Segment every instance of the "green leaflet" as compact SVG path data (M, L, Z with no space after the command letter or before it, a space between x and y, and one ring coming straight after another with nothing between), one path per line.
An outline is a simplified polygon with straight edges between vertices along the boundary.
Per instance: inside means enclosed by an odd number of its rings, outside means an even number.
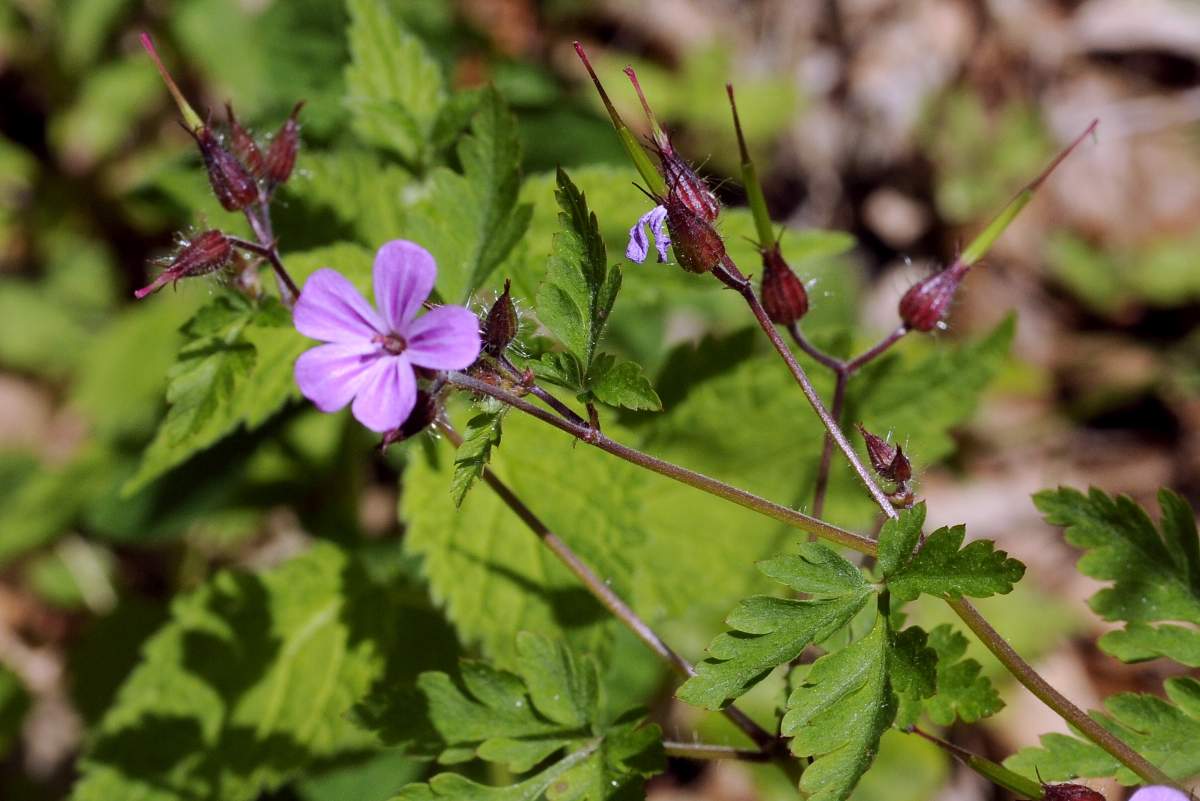
M802 775L800 786L811 801L844 801L875 758L882 733L891 725L896 713L896 702L888 677L889 632L886 616L879 615L870 633L862 639L841 650L822 657L813 664L803 682L790 694L780 733L792 737L790 748L797 756L814 758Z
M346 104L350 110L353 128L363 141L392 151L412 167L418 168L426 164L430 156L428 144L445 97L444 81L439 65L425 50L420 40L403 28L383 0L348 0L351 23L347 30L352 60L345 70Z
M964 658L968 644L967 638L947 624L941 624L930 631L925 642L936 657L936 691L922 698L897 688L901 695L901 709L897 725L902 727L916 723L921 712L925 712L934 723L940 726L951 726L956 719L972 723L995 714L1003 708L1004 704L989 679L981 674L982 668L974 659ZM904 631L921 631L916 626Z
M183 801L200 797L250 801L263 791L277 788L317 760L368 749L373 741L346 720L345 713L379 681L394 687L422 669L438 665L448 643L445 628L415 597L375 583L355 560L333 546L321 545L277 568L259 575L220 573L193 594L176 599L170 621L144 645L142 661L123 684L115 703L102 720L80 762L81 777L71 797L75 801L122 798L143 801Z
M663 769L660 732L636 711L610 722L603 719L596 664L588 657L578 657L562 642L523 632L516 637L516 674L500 671L484 663L462 662L458 682L445 673L422 673L417 684L424 701L424 718L414 726L431 733L430 744L443 763L475 758L503 764L516 773L524 773L556 754L560 755L549 767L508 787L486 787L455 774L436 775L428 784L409 785L395 798L410 801L439 798L502 801L547 798L561 801L639 798L644 778ZM410 719L421 715L422 706L400 711Z
M797 591L827 596L809 600L797 600L758 596L742 600L725 621L735 631L718 635L708 647L709 656L696 666L697 674L686 681L676 693L685 702L711 709L719 709L746 692L776 668L796 658L811 643L820 642L846 623L862 608L874 592L859 571L827 547L818 543L803 543L799 556L781 556L763 563L759 570Z
M585 198L563 170L557 172L556 196L560 210L559 218L560 228L556 234L544 281L537 292L537 311L539 319L581 363L586 374L590 368L596 347L621 285L622 275L619 265L608 268L605 247L596 217L589 209Z
M417 202L408 208L398 233L419 243L433 254L439 267L437 289L445 302L465 304L521 239L527 227L532 209L519 201L521 152L516 120L496 91L491 89L484 91L471 122L470 135L461 139L456 150L462 174L443 166L433 170L421 191Z
M299 396L293 377L293 362L306 348L317 344L299 334L292 326L289 313L272 297L256 304L238 295L224 294L200 309L183 329L187 339L168 375L167 401L171 406L142 458L140 469L122 488L127 497L175 467L239 429L254 430L278 412L289 401ZM357 246L342 244L289 256L286 263L298 283L320 267L332 265L362 289L369 278L371 255Z
M648 378L644 374L641 365L627 361L617 362L616 357L609 354L600 354L593 363L588 387L593 395L602 402L611 406L634 410L655 411L662 409L662 403Z
M456 506L461 506L464 498L476 480L480 477L491 458L492 450L500 445L502 434L501 426L504 414L504 409L483 410L468 421L463 436L463 442L456 453L453 478L451 484L451 493Z
M1193 746L1200 741L1200 682L1193 678L1177 677L1163 683L1169 701L1149 694L1123 693L1106 698L1104 705L1108 714L1092 713L1100 723L1173 778L1183 780L1200 774L1200 750ZM1004 762L1005 766L1030 778L1041 776L1042 780L1062 780L1077 776L1096 777L1115 777L1125 785L1138 784L1142 780L1097 746L1083 740L1059 734L1041 736L1041 747L1024 749Z
M1025 568L1018 560L1008 557L1006 552L997 550L990 540L976 540L959 549L965 537L965 526L942 527L933 532L918 551L906 560L900 561L890 573L885 573L886 584L898 602L911 601L921 594L935 595L942 598L983 597L1010 592L1014 584L1023 576ZM902 523L880 535L911 539L913 528ZM886 548L889 554L889 564L893 563L892 554L903 552L904 548L889 544Z
M556 198L559 206L559 229L553 238L553 247L547 266L545 279L538 288L536 300L538 318L565 346L566 352L547 353L531 366L540 377L573 390L585 401L598 400L612 406L636 410L661 410L661 401L639 365L605 353L597 353L597 348L622 283L622 272L618 263L608 267L605 244L596 215L589 208L585 197L562 169L557 172Z
M1200 666L1200 631L1176 625L1150 625L1168 620L1200 625L1200 543L1193 513L1186 500L1167 489L1161 490L1158 497L1163 516L1159 532L1143 509L1126 496L1113 498L1094 488L1086 496L1072 489L1062 488L1035 494L1034 501L1049 523L1065 527L1066 540L1073 546L1087 550L1078 567L1083 574L1114 583L1095 594L1089 602L1093 610L1107 620L1127 621L1126 629L1107 634L1099 640L1102 648L1123 661L1140 661L1166 656L1189 666Z
M451 452L447 449L432 454L437 460L413 459L404 476L400 518L408 524L404 547L422 558L434 600L443 607L465 643L482 645L484 656L509 667L515 633L522 630L566 638L592 653L602 650L610 635L611 618L545 546L492 490L471 492L457 510L446 492L453 470ZM494 454L492 466L507 485L602 578L610 581L617 592L629 597L633 567L643 539L641 470L593 449L578 447L572 438L547 431L544 425L523 415L509 415L505 420L505 446Z

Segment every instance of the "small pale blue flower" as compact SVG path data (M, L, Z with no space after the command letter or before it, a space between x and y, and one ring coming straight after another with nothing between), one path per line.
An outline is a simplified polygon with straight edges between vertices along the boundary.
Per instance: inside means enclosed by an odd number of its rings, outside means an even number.
M667 249L670 244L670 239L666 224L667 212L665 206L659 205L640 217L636 224L630 230L626 256L629 260L639 263L643 263L648 254L649 246L648 236L646 232L647 226L654 238L658 256L658 261L662 263L667 261Z

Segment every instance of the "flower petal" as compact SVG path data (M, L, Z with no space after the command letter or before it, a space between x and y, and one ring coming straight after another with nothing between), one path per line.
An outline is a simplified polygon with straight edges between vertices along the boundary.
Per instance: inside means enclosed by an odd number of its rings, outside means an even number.
M308 337L329 342L350 343L369 339L388 332L381 318L347 279L335 270L324 268L312 274L306 282L293 311L293 322L298 331Z
M654 236L660 262L666 261L666 249L669 244L669 236L666 232L664 225L666 218L666 210L663 205L659 205L640 217L635 225L629 230L629 240L626 251L626 258L637 263L643 263L648 255L649 245L649 239L646 232L647 226Z
M372 367L384 355L378 346L368 341L348 344L340 343L322 345L311 349L300 355L295 364L294 375L303 395L311 401L323 412L334 412L348 404L363 384Z
M647 215L650 227L655 240L659 263L664 263L668 260L667 249L670 244L670 236L666 226L667 214L666 207L659 205Z
M384 319L393 332L400 332L413 319L433 288L437 273L436 263L429 252L415 243L405 240L393 240L380 247L375 258L373 272L375 299Z
M1147 786L1141 788L1135 792L1129 801L1188 801L1188 796L1184 793L1171 787L1163 786Z
M481 346L481 340L478 320L472 312L462 306L444 305L434 309L412 322L403 333L406 339L407 347L404 354L416 365L433 369L448 370L465 369L477 359Z
M415 377L411 366L404 355L380 358L369 372L367 377L359 389L352 406L352 412L355 418L370 430L381 433L399 428L411 413L415 405L417 391Z

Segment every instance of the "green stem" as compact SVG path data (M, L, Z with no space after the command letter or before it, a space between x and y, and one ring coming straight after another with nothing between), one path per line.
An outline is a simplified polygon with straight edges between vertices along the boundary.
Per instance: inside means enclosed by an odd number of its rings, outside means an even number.
M764 193L757 172L746 143L737 108L732 84L725 84L740 152L742 181L757 232L759 248L768 248L775 239L774 231L770 218Z
M741 749L729 746L701 743L691 743L672 741L663 741L663 747L667 756L672 757L696 760L734 760L752 762L766 762L771 761L772 755L766 752Z
M676 672L687 678L697 675L693 665L672 649L558 536L489 468L485 466L482 477L484 481L605 608ZM757 745L767 760L780 753L787 753L778 748L777 738L757 724L738 708L730 705L722 712ZM436 424L451 445L458 449L462 444L462 437L448 421L441 420Z
M492 397L548 424L586 443L636 465L723 499L824 539L862 553L875 553L875 544L872 540L697 472L663 460L619 443L585 425L579 425L532 404L501 388L462 373L452 372L447 375L448 383L467 390Z
M988 780L1012 792L1020 798L1038 801L1044 797L1044 788L1039 784L1009 770L997 763L969 751L913 726L907 729L908 733L917 735L933 743L957 758L970 768Z

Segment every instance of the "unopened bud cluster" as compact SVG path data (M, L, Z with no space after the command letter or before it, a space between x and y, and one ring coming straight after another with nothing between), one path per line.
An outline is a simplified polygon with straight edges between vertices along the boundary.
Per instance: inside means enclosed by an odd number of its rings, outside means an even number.
M197 130L189 130L199 148L214 194L225 209L231 211L242 210L258 202L266 202L276 187L289 179L293 170L299 145L299 130L298 115L304 103L298 103L271 142L264 154L252 134L243 127L236 117L230 104L226 105L229 129L229 145L228 149L211 126L206 124Z
M906 507L912 504L914 496L908 484L912 477L911 463L904 454L901 446L892 444L870 432L860 424L858 428L864 439L871 464L876 473L882 478L894 484L894 490L887 496L895 506Z

